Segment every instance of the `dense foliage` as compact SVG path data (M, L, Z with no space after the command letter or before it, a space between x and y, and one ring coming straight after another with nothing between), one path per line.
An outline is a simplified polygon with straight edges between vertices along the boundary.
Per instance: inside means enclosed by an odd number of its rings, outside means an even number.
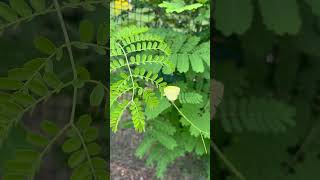
M214 71L216 79L224 84L224 96L222 102L218 107L218 112L214 122L214 139L222 150L224 154L218 154L223 158L227 157L232 163L225 159L215 167L214 176L218 179L248 179L271 180L300 180L304 179L315 180L319 178L318 168L320 164L319 154L320 150L317 141L319 134L319 46L319 18L319 1L305 0L286 0L282 1L274 0L267 1L261 0L216 0L214 7L215 34L214 39L216 46L214 50L216 62ZM227 168L230 173L226 173Z
M166 178L166 171L170 165L180 157L190 154L196 156L203 161L203 168L202 177L210 177L210 167L209 163L210 153L210 66L209 19L209 2L205 1L200 2L176 0L168 2L157 2L141 5L137 3L127 4L122 10L115 9L111 24L111 52L110 73L112 74L110 99L111 119L110 118L111 129L115 132L120 128L132 127L138 132L143 132L143 139L135 153L137 157L146 159L146 165L155 167L157 177ZM169 96L179 95L175 101L169 100L166 91L174 86L181 88L179 93L172 91ZM130 15L131 11L139 11L142 6L144 8L143 13L136 19ZM131 26L142 23L143 27ZM188 23L177 23L177 19ZM198 16L196 22L192 15ZM152 9L159 14L148 11ZM117 6L117 0L112 5Z
M52 13L60 33L56 37L62 37L58 40L52 41L41 35L36 36L33 41L35 47L41 54L37 57L24 62L25 63L7 71L6 77L0 77L0 148L7 148L23 140L13 141L11 131L23 126L24 139L27 145L18 144L19 148L15 149L11 152L4 152L7 154L14 153L13 157L1 153L2 158L10 158L3 166L1 163L1 180L23 180L28 179L32 180L36 178L45 157L56 144L66 155L64 162L71 170L70 178L75 180L86 179L104 180L109 178L107 170L108 163L105 159L101 145L97 142L100 137L99 129L94 125L92 117L103 119L103 106L107 89L102 82L98 81L91 77L90 73L86 67L90 62L79 63L81 56L80 49L90 55L90 51L96 54L106 56L106 49L108 28L103 21L96 29L93 21L82 19L75 33L70 31L70 27L76 27L71 23L67 23L62 13L75 8L81 12L95 10L97 6L106 5L105 1L57 1L34 0L29 2L22 0L10 0L9 3L0 2L0 11L1 23L0 27L5 35L11 36L5 31L12 27L33 20L38 16L43 16ZM48 101L60 93L67 93L72 99L70 117L65 117L64 125L59 124L54 120L43 120L36 129L23 121L29 112L33 112L41 103ZM88 111L89 107L82 108L83 100L80 100L80 93L87 93L87 101L97 110L92 114ZM61 68L60 64L65 62L66 68ZM37 34L43 30L37 29ZM14 49L19 53L20 49ZM89 86L91 93L87 91ZM67 69L67 73L63 72Z

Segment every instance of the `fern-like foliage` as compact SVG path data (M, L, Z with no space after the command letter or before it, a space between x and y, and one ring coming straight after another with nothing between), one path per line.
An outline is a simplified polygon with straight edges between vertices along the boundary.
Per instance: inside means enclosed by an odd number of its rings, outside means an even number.
M54 123L46 120L41 122L41 130L46 135L35 133L29 131L25 139L35 147L32 149L16 149L14 159L7 161L5 167L5 173L3 177L4 180L11 180L15 179L19 180L26 179L30 179L30 180L34 179L36 172L40 169L41 161L45 153L47 153L48 149L52 144L50 142L58 135L59 131L59 127Z
M6 29L12 27L17 26L23 22L27 22L33 19L38 16L41 16L58 11L54 6L53 1L43 0L34 0L30 1L30 3L25 0L10 0L8 3L4 2L0 2L0 17L4 20L0 24L0 30L1 32ZM82 8L88 11L92 11L96 9L96 5L103 5L107 8L107 2L103 0L98 0L76 1L69 1L65 0L61 8L63 10L71 8Z
M164 37L170 45L171 50L171 54L170 59L174 66L173 66L176 71L180 73L185 73L189 71L189 69L197 73L206 73L206 74L210 72L210 42L201 40L199 37L176 32L171 30L166 29L164 30L155 30L155 33L159 34L159 35ZM209 79L210 75L205 77Z
M222 81L225 87L224 98L218 109L217 117L221 119L221 123L224 129L228 132L239 132L246 131L270 133L276 133L285 132L289 127L293 127L295 124L294 118L295 114L295 109L289 105L279 100L277 100L267 96L256 96L247 94L246 92L249 86L249 82L246 78L246 75L241 68L237 69L233 63L226 63L220 66L220 69L217 69L217 79ZM229 74L232 70L233 74Z
M160 36L158 36L148 33L149 28L132 26L123 29L117 32L112 32L112 36L110 42L111 52L110 73L115 73L119 74L119 78L111 83L110 96L111 120L110 118L111 129L116 132L123 115L128 109L131 113L132 120L135 128L139 133L145 131L145 118L144 111L145 107L152 109L160 103L154 92L146 86L148 84L162 92L167 84L158 74L151 71L146 70L145 66L150 65L157 65L165 71L172 72L172 68L173 66L169 58L171 51L169 47ZM130 96L129 100L126 99L125 95Z
M137 149L135 155L140 158L147 157L146 164L149 166L156 166L156 174L158 178L164 178L164 175L168 167L176 158L181 157L188 153L194 152L199 155L205 155L205 150L200 138L198 137L192 136L189 132L174 126L168 121L164 119L160 119L158 120L154 120L148 121L151 127L146 131L145 136L143 140ZM206 140L206 146L210 142Z
M221 104L218 111L221 122L224 128L228 132L241 132L245 131L262 132L266 133L271 132L275 133L286 132L287 128L295 125L295 121L293 120L295 113L295 109L286 104L276 100L269 98L243 97L238 99L236 98L225 98Z
M96 143L97 139L99 136L98 128L91 126L92 118L88 115L81 115L75 125L76 126L72 126L68 133L68 137L65 141L62 146L63 151L69 155L68 162L68 166L73 169L73 171L70 179L73 180L86 179L90 179L103 180L108 179L108 174L106 168L108 163L104 159L100 157L101 155L101 146Z
M108 179L106 169L107 163L99 156L101 147L95 142L98 137L98 130L91 126L91 117L88 115L81 116L78 121L74 120L77 109L78 90L89 84L94 85L89 97L90 105L99 108L105 99L105 93L108 89L100 82L90 78L90 74L86 68L78 65L73 58L73 47L80 49L93 49L98 55L105 55L107 50L106 45L107 41L106 34L108 30L106 25L102 23L95 29L93 22L86 20L81 21L79 27L79 40L69 42L69 37L61 11L68 7L74 7L83 6L91 10L94 8L93 4L103 3L100 1L66 1L62 7L57 0L54 0L52 5L48 6L48 2L44 0L35 0L30 2L35 11L29 9L29 4L21 0L10 0L11 8L4 3L0 3L0 16L7 20L11 26L12 25L36 16L52 12L56 12L63 31L64 31L65 43L58 46L47 37L39 36L34 39L35 48L45 56L27 61L22 67L12 69L8 71L7 76L0 78L0 145L6 138L12 127L21 122L25 114L32 111L38 104L47 100L52 96L68 88L73 88L73 100L70 120L61 128L51 121L42 121L41 128L43 134L35 133L27 129L27 135L26 140L35 146L33 148L17 150L15 158L8 161L2 179L9 180L17 179L30 180L34 179L44 157L50 150L54 144L60 144L56 141L66 135L70 136L62 146L64 151L69 153L73 152L70 157L68 163L70 167L74 169L74 173L70 179L82 179L89 178L97 180ZM71 65L70 69L73 75L71 79L65 77L54 69L57 62L65 59L64 55L65 49L68 49L69 60ZM91 168L91 172L86 171L87 165Z
M20 121L24 114L26 112L32 109L40 102L48 98L53 94L59 92L61 88L71 85L71 83L63 84L55 74L51 72L47 72L43 70L47 63L46 59L42 58L32 60L27 63L22 67L13 69L8 72L8 76L0 79L1 98L0 133L0 143L5 138L10 130L14 125Z

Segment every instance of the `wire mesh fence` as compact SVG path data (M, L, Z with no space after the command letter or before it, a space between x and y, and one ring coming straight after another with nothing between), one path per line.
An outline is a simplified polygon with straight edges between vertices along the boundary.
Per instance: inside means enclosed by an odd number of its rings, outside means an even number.
M154 6L146 1L140 0L114 0L110 2L110 16L113 22L114 23L115 23L117 27L120 27L130 25L143 26L147 25L149 26L153 26L155 25L154 20L156 16L156 12L155 9L159 9L156 7L152 7Z

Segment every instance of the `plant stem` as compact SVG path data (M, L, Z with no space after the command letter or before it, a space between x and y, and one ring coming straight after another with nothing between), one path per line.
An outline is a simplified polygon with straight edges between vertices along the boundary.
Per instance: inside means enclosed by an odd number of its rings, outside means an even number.
M77 79L77 75L76 68L74 60L71 46L71 42L69 38L68 32L67 32L64 20L62 14L60 6L57 0L54 0L55 7L57 10L57 15L59 19L60 23L63 33L67 47L68 52L73 71L74 80Z
M186 117L184 113L177 107L173 101L170 101L177 110L181 116L187 120L190 124L200 132L201 140L202 138L202 143L203 143L206 154L208 153L207 150L206 146L204 141L203 134L204 133L208 135L208 133L202 130L198 127L190 120Z
M81 134L81 133L77 127L73 124L72 123L72 127L76 132L79 137L82 144L84 150L86 154L86 156L88 160L90 168L92 172L92 174L94 178L94 180L98 180L93 166L88 150L87 145L86 146L85 141Z
M211 145L213 149L217 154L220 158L225 164L229 169L231 171L241 180L246 180L246 179L237 169L223 154L213 141L211 141Z
M73 98L72 111L70 117L70 122L69 122L71 126L76 132L80 139L85 152L86 152L86 156L89 163L92 174L94 178L94 180L97 180L97 178L91 159L86 145L84 139L81 134L77 127L74 125L75 115L76 106L77 100L77 93L78 89L75 85L74 87L73 94ZM77 78L77 73L75 63L71 46L71 42L69 38L68 32L67 32L65 24L61 11L58 1L59 0L54 0L55 8L57 9L57 13L61 26L63 32L69 55L73 73L73 80L76 80Z
M132 91L133 91L132 94L133 92L132 96L132 100L130 101L134 102L134 97L135 91L134 84L133 75L131 70L129 61L126 53L123 47L118 43L117 44L121 49L125 57L127 66L129 71L130 76L132 83L132 88L133 86Z
M41 161L43 157L51 147L64 132L70 127L70 123L69 123L63 127L52 139L41 153L38 158L36 163L35 164L36 166L32 168L35 168L36 169L38 164L41 164ZM36 174L36 170L35 169L29 179L32 180L34 180L34 178Z

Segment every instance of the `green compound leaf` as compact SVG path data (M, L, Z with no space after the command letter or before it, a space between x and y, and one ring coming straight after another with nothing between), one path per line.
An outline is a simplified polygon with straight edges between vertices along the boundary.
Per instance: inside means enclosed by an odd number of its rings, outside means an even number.
M90 95L90 102L91 106L98 106L102 103L104 96L105 93L104 88L102 84L98 84L93 90Z
M54 44L48 39L47 38L42 36L39 36L34 39L34 44L37 49L41 52L45 54L50 55L55 52L56 48Z
M224 35L229 36L233 34L242 34L246 32L249 28L251 25L253 17L253 6L251 1L249 0L217 0L215 6L215 11L216 25L217 29L221 31Z
M157 107L151 109L150 107L147 107L145 111L146 118L149 120L149 119L153 119L159 116L159 114L160 114L171 106L171 103L166 99L168 98L163 97L158 99L160 100L158 106L155 106Z
M93 40L94 36L94 27L93 22L92 22L88 20L84 20L82 21L81 21L79 29L80 39L81 41L86 42L91 42Z
M259 3L264 22L268 29L273 31L278 34L281 35L288 33L293 35L298 33L300 30L302 24L301 19L299 12L299 8L298 4L296 0L281 0L283 1L275 0L269 0L267 1L263 0L259 0ZM283 8L283 7L285 7L285 12Z

